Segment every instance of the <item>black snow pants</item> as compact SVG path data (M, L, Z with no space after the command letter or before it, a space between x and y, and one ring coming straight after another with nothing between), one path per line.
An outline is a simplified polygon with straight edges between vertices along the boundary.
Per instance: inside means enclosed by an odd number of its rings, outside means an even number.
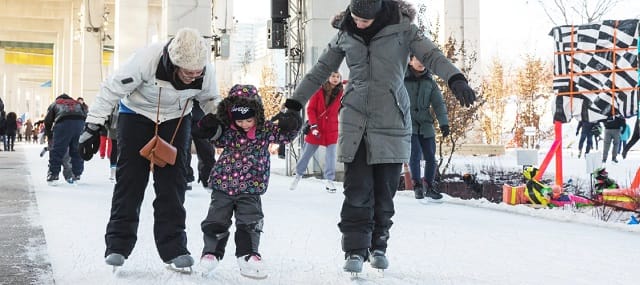
M202 232L203 230L204 246L202 255L209 254L215 254L219 259L223 258L230 233L229 230L232 224L232 217L235 211L236 229L235 236L236 251L235 256L238 257L253 253L259 253L259 249L260 235L262 231L264 217L261 204L261 195L243 194L231 196L220 190L214 189L211 196L211 202L207 216L201 224Z
M153 137L155 125L153 121L141 115L121 113L119 117L117 128L118 156L116 172L116 182L113 194L110 219L107 225L105 237L106 247L105 256L111 253L118 253L128 257L133 249L137 240L137 231L139 223L139 214L145 191L148 184L150 173L153 173L155 196L153 203L154 213L154 236L157 249L162 260L167 262L180 255L189 254L185 229L186 212L183 206L186 188L184 149L190 133L191 121L190 115L184 117L173 144L177 149L177 156L175 165L167 165L163 167L154 167L154 171L150 172L150 162L139 154L139 150ZM167 121L163 122L159 125L159 135L169 143L180 118Z
M387 244L389 237L389 231L393 223L391 219L395 212L393 200L397 189L398 178L401 172L402 163L375 164L371 165L367 164L367 149L366 142L362 140L353 161L345 164L344 199L341 211L341 220L338 226L342 234L342 247L346 257L351 254L358 254L366 258L369 252L377 249L386 252Z

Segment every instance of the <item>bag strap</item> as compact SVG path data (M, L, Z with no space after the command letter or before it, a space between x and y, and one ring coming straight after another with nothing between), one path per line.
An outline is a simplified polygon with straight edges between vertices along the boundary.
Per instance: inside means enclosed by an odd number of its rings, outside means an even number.
M190 100L187 100L187 101L182 111L180 118L176 127L174 131L171 139L169 143L170 143L172 146L178 131L183 119L184 114L186 110ZM157 113L155 125L155 136L159 135L158 134L159 121L160 103L160 99L162 88L160 88L158 96Z
M155 126L155 136L158 136L159 120L160 103L160 99L162 90L162 88L159 88L158 100L157 107L156 117Z
M175 138L177 134L179 128L183 119L184 114L186 110L190 100L187 100L187 101L184 107L177 125L175 130L169 143L172 144L173 144Z

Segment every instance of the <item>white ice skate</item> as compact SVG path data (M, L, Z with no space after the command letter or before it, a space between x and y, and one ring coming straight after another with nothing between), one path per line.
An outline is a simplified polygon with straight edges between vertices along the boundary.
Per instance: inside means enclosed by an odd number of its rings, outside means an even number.
M296 175L290 186L289 190L293 191L294 190L296 189L298 184L302 178L302 176L300 175Z
M255 254L252 254L239 257L237 259L240 270L241 275L249 278L256 279L265 279L268 275L265 270L263 264L262 259L259 255Z
M331 180L325 180L325 190L330 193L335 193L337 188Z
M203 276L205 276L209 274L215 270L219 263L219 260L215 255L211 254L206 254L200 258L199 270Z

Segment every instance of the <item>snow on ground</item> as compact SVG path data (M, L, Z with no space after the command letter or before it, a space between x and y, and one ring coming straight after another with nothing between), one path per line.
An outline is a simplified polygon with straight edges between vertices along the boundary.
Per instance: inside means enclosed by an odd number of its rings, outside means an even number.
M325 193L320 179L302 179L296 191L287 190L292 178L277 174L284 172L284 161L273 157L272 176L268 192L263 197L265 223L260 248L269 272L268 279L258 281L241 277L233 254L235 247L231 238L227 248L227 254L213 276L204 278L199 274L186 275L167 270L156 252L152 235L153 189L148 186L141 212L137 246L123 267L114 275L104 261L104 233L109 214L113 184L108 179L108 161L95 158L85 164L85 172L77 185L48 186L45 182L47 159L38 157L41 146L25 145L39 211L32 219L42 224L46 238L49 256L56 284L363 284L632 284L638 281L637 265L640 260L640 225L626 225L623 221L602 222L590 214L560 209L540 209L491 203L482 200L468 201L447 197L444 204L426 204L418 202L409 191L399 192L395 199L396 209L388 253L390 267L383 275L366 265L359 279L342 272L343 257L337 225L343 196L340 191L334 194ZM199 225L207 211L210 196L202 187L196 185L186 198L188 247L195 259L199 257L203 243ZM514 153L508 152L505 156L494 158L481 157L456 159L457 169L472 166L477 169L486 164L516 168ZM576 159L574 153L565 152L565 176L584 176L584 160ZM632 152L629 159L611 167L610 173L634 172L640 161L640 153ZM624 220L628 213L617 218Z

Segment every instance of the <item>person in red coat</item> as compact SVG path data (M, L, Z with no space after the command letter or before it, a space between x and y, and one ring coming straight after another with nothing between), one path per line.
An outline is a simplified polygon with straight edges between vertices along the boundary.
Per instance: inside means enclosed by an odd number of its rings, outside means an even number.
M307 108L307 112L308 122L310 126L309 132L305 134L305 145L301 156L296 166L296 176L289 189L294 191L296 187L307 167L309 161L320 145L326 147L325 162L325 168L323 174L326 190L333 193L337 190L332 181L335 179L336 157L337 142L338 136L338 114L340 107L343 94L342 78L340 72L332 72L331 76L323 84L319 90L314 93L309 102Z

